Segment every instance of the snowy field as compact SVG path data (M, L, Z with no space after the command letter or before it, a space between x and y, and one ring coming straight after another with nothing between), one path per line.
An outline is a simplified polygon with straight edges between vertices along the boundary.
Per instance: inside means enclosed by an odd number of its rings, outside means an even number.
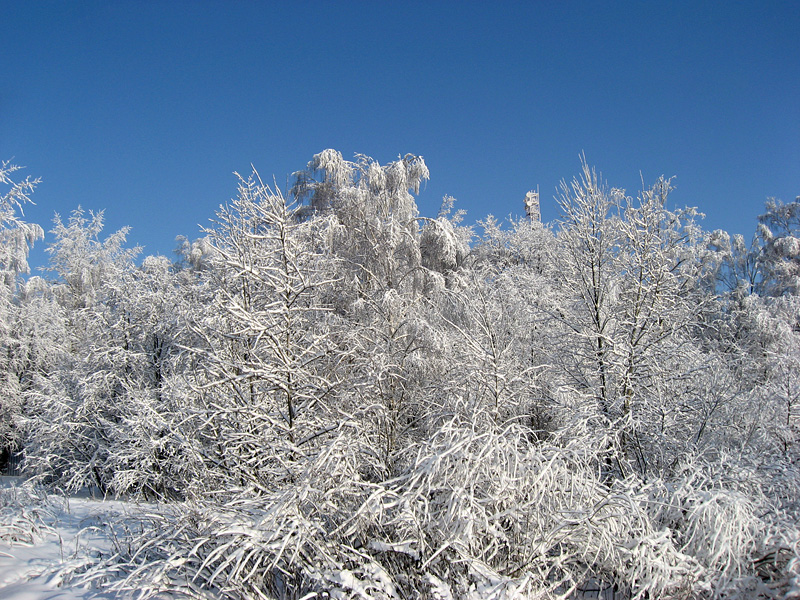
M2 500L0 506L0 597L4 600L66 600L96 598L98 590L60 584L71 573L92 564L101 552L106 553L113 549L107 523L139 509L134 505L119 501L100 500L89 497L68 498L32 496L29 489L20 487L21 481L16 478L2 477Z
M114 552L111 523L125 523L127 515L133 517L152 505L136 504L124 501L99 499L87 494L66 498L42 493L23 486L23 479L15 477L0 477L0 600L86 600L109 599L117 597L113 592L74 584L70 579L73 574L90 570L100 557ZM592 585L577 598L605 600L614 596L610 590L592 589ZM104 587L114 583L107 581Z
M129 535L136 530L141 517L160 513L157 506L117 500L102 500L86 494L76 497L63 497L42 492L39 488L24 486L19 478L2 477L0 481L0 600L110 600L118 597L111 588L123 582L109 577L110 570L101 568L102 558L112 556L125 546ZM596 599L609 600L616 597L612 588L589 581L570 597L576 600ZM779 596L786 600L800 599L798 580L794 578ZM477 591L470 598L515 598L517 594L496 594ZM342 582L343 587L355 591L363 586ZM432 597L445 599L454 597L449 591ZM94 578L94 582L88 587L79 581ZM341 571L340 576L351 575L349 571ZM369 598L369 593L352 595Z

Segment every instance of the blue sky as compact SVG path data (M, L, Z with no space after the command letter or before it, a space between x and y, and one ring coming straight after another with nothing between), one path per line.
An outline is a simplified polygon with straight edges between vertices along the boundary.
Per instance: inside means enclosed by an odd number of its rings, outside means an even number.
M79 204L88 210L106 209L107 232L131 225L130 243L145 245L145 253L170 255L176 234L196 237L218 207L235 193L234 171L247 173L252 162L264 178L275 177L280 187L316 153L330 146L349 158L359 152L386 163L405 153L424 155L432 176L417 200L423 215L434 216L445 193L455 196L470 220L521 213L525 192L540 187L544 220L557 218L554 197L558 183L579 173L581 152L614 185L633 194L660 175L675 176L675 204L697 206L707 215L704 227L751 234L767 196L790 201L800 194L800 5L796 2L354 2L47 2L4 2L0 32L0 158L26 166L26 173L43 179L25 216L49 231L54 211L65 216ZM44 262L41 243L31 262Z

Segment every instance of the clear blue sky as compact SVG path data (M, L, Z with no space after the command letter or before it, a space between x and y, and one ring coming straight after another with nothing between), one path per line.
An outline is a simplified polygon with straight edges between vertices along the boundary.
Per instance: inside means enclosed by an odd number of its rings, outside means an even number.
M281 187L318 152L331 146L350 158L361 152L385 163L409 152L425 156L432 178L418 199L422 215L435 215L443 195L454 195L471 219L521 213L524 194L539 185L545 221L558 217L553 199L559 180L578 174L580 152L614 185L634 193L661 174L676 176L675 204L697 206L708 215L704 226L750 235L767 196L790 201L800 194L800 2L377 2L123 2L54 2L19 0L3 3L0 25L0 157L27 166L26 173L44 179L25 215L49 231L54 211L66 216L73 208L106 209L108 232L130 224L130 243L144 245L146 253L170 254L177 234L193 237L235 191L234 171L247 173L253 163L265 179L274 175Z

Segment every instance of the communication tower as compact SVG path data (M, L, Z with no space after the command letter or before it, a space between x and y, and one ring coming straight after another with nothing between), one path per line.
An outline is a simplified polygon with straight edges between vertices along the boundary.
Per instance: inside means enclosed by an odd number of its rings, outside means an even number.
M525 201L525 209L527 217L533 222L541 222L541 217L539 196L538 185L536 191L530 191L526 194Z

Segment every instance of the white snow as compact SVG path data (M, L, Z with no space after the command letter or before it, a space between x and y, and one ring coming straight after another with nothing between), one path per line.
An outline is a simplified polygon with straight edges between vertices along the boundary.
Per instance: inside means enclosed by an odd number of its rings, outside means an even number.
M77 498L62 498L50 496L45 507L38 513L44 526L37 530L32 543L0 539L0 598L7 600L87 600L90 596L96 599L98 590L76 587L68 583L59 587L65 575L75 568L91 564L100 552L106 553L113 548L108 524L118 516L132 513L138 507L122 501L97 500L89 497ZM20 479L3 477L0 487L4 493L11 493L15 486L22 492ZM9 525L9 515L5 512L0 518L0 531Z

